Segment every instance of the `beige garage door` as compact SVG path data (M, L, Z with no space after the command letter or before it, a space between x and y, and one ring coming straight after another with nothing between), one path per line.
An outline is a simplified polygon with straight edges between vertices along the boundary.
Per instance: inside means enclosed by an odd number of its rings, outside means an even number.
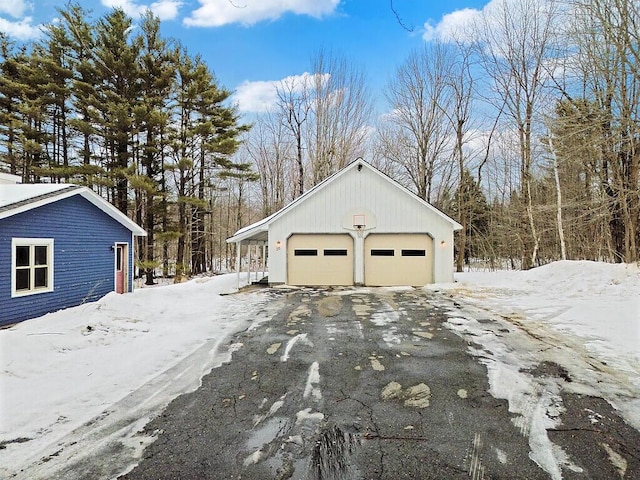
M365 239L365 284L371 286L395 286L400 285L421 286L433 282L433 241L431 237L425 234L370 234Z
M328 235L297 234L291 236L287 243L287 283L291 285L321 286L332 285L354 285L353 238L349 235L338 234Z

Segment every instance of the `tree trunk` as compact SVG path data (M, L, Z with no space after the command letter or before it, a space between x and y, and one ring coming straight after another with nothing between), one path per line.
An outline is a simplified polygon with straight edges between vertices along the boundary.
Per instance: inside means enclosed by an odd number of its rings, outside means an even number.
M553 157L553 166L556 194L556 214L558 234L560 242L561 252L561 259L566 261L567 257L566 246L564 233L562 211L562 196L557 158L555 154L552 137L549 133L549 148Z

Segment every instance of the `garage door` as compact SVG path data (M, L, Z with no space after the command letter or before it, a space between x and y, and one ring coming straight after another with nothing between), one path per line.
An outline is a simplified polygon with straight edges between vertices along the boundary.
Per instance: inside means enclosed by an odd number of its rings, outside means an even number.
M353 238L349 235L338 234L332 235L321 235L297 234L290 237L287 243L287 284L294 285L321 286L326 285L354 285Z
M372 286L392 286L401 285L420 286L433 282L433 241L430 236L423 234L370 234L365 239L365 284Z

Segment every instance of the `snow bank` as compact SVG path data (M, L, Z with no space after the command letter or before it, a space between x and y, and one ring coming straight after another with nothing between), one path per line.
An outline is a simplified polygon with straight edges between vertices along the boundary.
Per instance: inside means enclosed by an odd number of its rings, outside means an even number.
M527 319L544 322L556 329L582 337L593 353L625 370L640 362L640 268L634 264L610 264L586 261L561 261L527 271L465 272L456 274L457 287L467 290L467 295L476 300L484 300L501 309L524 315Z

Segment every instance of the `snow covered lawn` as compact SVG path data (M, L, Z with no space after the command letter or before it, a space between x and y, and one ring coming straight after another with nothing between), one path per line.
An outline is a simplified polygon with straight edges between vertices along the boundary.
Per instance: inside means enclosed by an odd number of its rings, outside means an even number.
M241 301L237 295L219 295L236 290L237 276L232 274L196 279L182 284L139 289L128 295L110 294L98 301L43 316L0 331L1 364L0 375L0 447L0 478L7 478L9 473L39 460L44 453L50 454L50 446L82 425L107 411L115 410L113 406L146 385L154 389L137 396L145 406L136 413L145 417L162 408L181 392L198 388L201 377L224 359L219 357L220 345L229 335L260 321L259 312L266 297L254 294L242 294ZM173 378L163 379L162 374L182 362L182 366ZM140 405L127 405L129 410Z

